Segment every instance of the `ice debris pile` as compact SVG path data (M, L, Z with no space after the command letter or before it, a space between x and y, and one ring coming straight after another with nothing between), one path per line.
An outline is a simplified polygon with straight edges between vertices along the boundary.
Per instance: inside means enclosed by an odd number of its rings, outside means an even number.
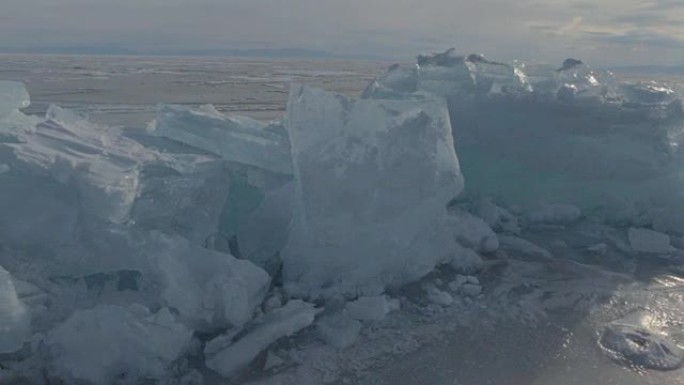
M579 60L568 59L559 67L496 62L479 55L461 56L450 50L439 54L420 56L416 65L394 65L370 84L363 94L364 99L419 98L426 94L439 95L447 99L456 148L465 178L467 194L489 196L512 205L532 204L550 198L588 209L607 207L613 211L637 207L647 202L662 211L673 206L673 189L681 192L681 150L684 115L681 99L668 85L651 82L623 82L607 71L594 70ZM663 228L682 225L676 220L680 213L659 219Z
M424 284L421 288L428 301L445 307L455 302L452 293L474 299L484 290L473 273L483 266L482 256L501 249L545 259L554 257L546 250L520 237L521 226L565 226L578 220L586 210L603 209L615 218L630 218L629 250L657 255L670 252L670 232L677 240L684 232L677 210L681 190L679 142L684 118L681 102L671 89L654 83L622 83L609 73L594 71L579 61L569 59L558 69L498 63L479 55L459 56L451 52L420 56L414 66L394 65L371 83L359 100L304 86L292 85L284 121L265 124L251 119L224 115L212 107L159 106L158 117L147 132L97 126L76 113L51 105L45 117L28 116L19 111L31 102L21 83L0 82L0 340L0 382L33 383L48 380L93 384L156 382L201 385L203 376L235 377L246 371L272 345L305 329L340 350L353 345L364 325L382 320L402 305L388 294L444 265L462 274L448 285ZM265 366L277 365L277 358L269 351ZM493 202L505 202L516 214Z
M454 148L446 103L437 97L420 101L354 100L306 87L293 87L288 115L283 123L264 124L250 119L225 116L211 107L161 106L151 131L144 134L94 125L87 118L53 105L44 118L24 115L19 110L29 104L29 96L22 84L2 81L0 127L0 257L3 287L0 345L3 382L39 382L41 378L97 384L150 381L162 383L212 372L228 377L240 374L267 346L312 324L326 302L334 297L352 300L348 316L329 311L321 326L341 323L349 328L347 337L326 333L339 347L352 343L362 320L378 320L398 306L395 302L378 309L384 290L421 278L441 263L467 266L480 261L477 254L455 240L454 217L447 212L447 203L462 191L463 182Z

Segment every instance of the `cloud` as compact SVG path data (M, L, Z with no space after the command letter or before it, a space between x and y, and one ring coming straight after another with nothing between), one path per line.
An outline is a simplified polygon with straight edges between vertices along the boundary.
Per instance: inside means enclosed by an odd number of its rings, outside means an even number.
M226 0L1 0L0 48L94 45L127 47L142 52L168 51L193 49L278 48L301 47L340 53L378 53L389 56L410 57L419 52L455 47L466 52L481 52L500 59L530 58L555 62L569 53L601 62L629 60L652 60L653 55L635 56L629 45L653 45L649 50L660 50L657 57L671 61L684 60L678 42L684 34L684 0L603 0L599 2L585 0Z
M645 30L631 30L620 33L612 34L605 34L602 36L593 35L595 40L600 40L606 43L613 44L618 44L628 46L634 48L642 48L646 47L650 49L659 48L676 49L680 49L684 50L684 38L677 36L667 35Z
M641 10L650 11L666 11L675 9L684 10L684 3L680 0L656 0L654 1L649 1L641 3L639 7Z

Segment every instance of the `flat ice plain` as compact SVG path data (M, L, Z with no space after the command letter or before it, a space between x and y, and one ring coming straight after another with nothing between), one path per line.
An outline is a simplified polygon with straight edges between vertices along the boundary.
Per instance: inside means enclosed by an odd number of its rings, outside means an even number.
M356 95L389 63L342 61L275 60L227 58L90 56L14 55L0 54L0 79L23 81L31 94L32 104L27 113L44 113L50 103L87 113L96 122L118 125L142 126L154 118L157 103L193 105L212 104L220 111L244 115L261 120L280 118L284 114L289 82L302 83L349 95Z
M684 240L678 236L649 238L648 230L639 229L639 217L606 224L597 219L599 214L550 209L547 204L536 208L498 207L486 198L459 203L454 209L482 219L462 225L468 228L484 223L496 231L499 247L493 252L483 245L484 262L477 273L456 272L450 268L440 268L416 283L389 291L389 296L368 296L354 302L329 305L323 312L278 293L269 293L259 311L268 315L262 321L223 339L202 337L209 368L192 371L197 355L173 368L184 376L172 384L356 384L457 385L684 384L680 347L684 342ZM382 73L387 63L324 61L318 62L201 58L146 58L1 55L0 80L25 81L33 102L26 113L44 115L50 103L88 114L92 122L121 127L133 135L155 117L158 103L189 105L214 104L219 112L244 115L264 121L283 117L290 82L302 83L357 97L373 78ZM120 311L108 306L100 309L103 317L119 317L123 335L132 324L152 325L150 329L167 351L174 351L190 333L165 310L129 308ZM64 346L81 342L68 340L74 327L87 338L82 349L92 349L89 343L106 345L116 351L145 350L134 341L96 341L102 332L85 311L49 338ZM20 280L5 277L2 269L2 289L15 295L0 299L0 306L13 306L19 297L30 306L41 301L45 293ZM221 357L247 354L249 364L236 378L221 379ZM614 330L650 330L668 338L664 348L636 333L613 336ZM12 366L24 353L0 356L0 382L11 378ZM161 235L154 245L172 255L180 246ZM191 300L174 306L201 319ZM82 367L81 377L100 384L99 374ZM162 369L152 365L137 370L154 378ZM237 310L225 314L236 325L246 318ZM262 275L255 270L251 295L256 296ZM288 336L271 344L272 333ZM663 79L677 86L683 79ZM237 353L226 346L240 347L249 346ZM63 361L78 360L78 356L65 356ZM192 324L214 321L188 319ZM178 278L169 267L168 279ZM0 253L8 253L0 241ZM266 351L250 352L255 346ZM173 329L174 337L163 337ZM189 263L171 258L172 263ZM214 177L210 167L206 177ZM315 323L297 334L315 319ZM206 257L216 259L216 252Z

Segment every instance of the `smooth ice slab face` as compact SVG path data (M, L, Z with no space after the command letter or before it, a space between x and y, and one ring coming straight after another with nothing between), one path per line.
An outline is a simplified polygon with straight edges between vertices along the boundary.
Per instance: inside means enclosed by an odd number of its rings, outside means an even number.
M10 81L0 81L0 119L17 110L28 107L30 104L30 96L23 83Z
M240 257L253 262L259 266L264 268L272 274L276 272L279 267L277 255L287 242L290 223L292 219L293 203L295 192L295 183L291 182L283 186L267 193L259 207L250 214L240 228L237 239L240 250Z
M288 175L292 173L291 159L288 140L285 131L277 125L270 126L250 118L235 116L228 116L219 112L212 106L203 106L197 109L180 106L163 105L159 107L155 125L155 134L160 135L219 156L228 161L256 167L276 173Z
M18 297L12 277L1 265L0 267L0 354L13 352L19 350L30 335L30 317L26 307Z
M288 104L287 127L291 140L298 195L295 202L297 213L289 242L282 254L285 280L292 290L304 295L355 294L362 293L377 295L388 285L408 282L427 274L439 262L445 260L454 249L454 239L443 224L447 203L462 191L463 181L454 149L447 110L443 102L437 99L407 101L395 100L355 100L309 87L293 86Z
M204 245L209 238L217 233L221 222L221 212L230 193L232 179L228 167L224 162L211 157L196 155L165 154L164 158L156 162L147 164L141 168L139 189L131 211L131 220L138 227L150 230L159 230L169 234L184 236L194 245Z
M100 305L92 309L76 311L68 320L51 331L46 337L45 344L49 352L49 373L69 383L83 381L94 384L109 384L122 377L134 384L138 380L163 380L169 376L171 363L181 357L189 347L193 332L176 321L168 309L162 309L154 314L140 304L127 307Z

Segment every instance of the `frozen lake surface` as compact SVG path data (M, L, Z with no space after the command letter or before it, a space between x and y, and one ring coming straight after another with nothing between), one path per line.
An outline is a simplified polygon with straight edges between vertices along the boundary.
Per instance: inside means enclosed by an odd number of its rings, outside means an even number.
M154 118L156 105L160 103L193 105L212 104L220 111L245 115L261 120L275 119L283 115L288 92L288 83L295 82L321 87L344 94L357 95L386 64L373 62L246 59L228 58L83 56L16 55L0 54L0 80L24 81L32 97L32 105L28 113L44 113L50 103L87 113L94 121L108 124L136 126L143 125Z

